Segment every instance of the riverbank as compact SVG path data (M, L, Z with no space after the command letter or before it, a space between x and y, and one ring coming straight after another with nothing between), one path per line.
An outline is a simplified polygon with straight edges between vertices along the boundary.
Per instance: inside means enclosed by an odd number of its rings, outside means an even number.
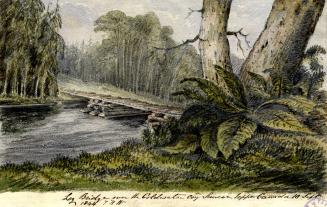
M0 96L0 106L9 105L22 105L39 104L44 104L53 103L53 100L44 100L36 98L31 98L16 96L10 96L12 97L6 96Z
M166 102L161 99L157 97L151 96L144 94L137 94L120 89L111 85L105 84L101 84L93 82L84 82L80 80L69 77L63 75L59 75L58 80L59 88L59 92L58 97L48 97L44 99L36 98L32 97L10 96L0 96L0 106L31 105L35 105L42 104L40 105L55 104L65 102L83 101L93 99L105 99L117 104L123 105L134 108L138 108L152 111L165 112L178 115L182 112L183 104L174 103L170 102Z
M62 93L57 97L49 97L44 99L31 97L11 96L0 96L0 107L18 106L22 107L27 106L46 105L51 105L64 102L84 101L85 101L85 98L78 97L69 95L69 94Z
M325 144L316 139L297 137L283 137L279 136L273 137L264 136L255 138L251 141L231 159L227 161L221 157L214 161L200 153L192 155L167 154L157 149L152 149L139 142L132 141L126 142L117 148L93 155L85 152L76 158L59 157L48 163L43 165L28 163L21 165L8 164L0 168L0 191L45 191L68 190L82 190L86 189L99 191L116 190L159 191L220 191L237 192L241 191L254 192L262 191L279 192L325 192Z
M77 79L62 75L59 75L58 80L60 91L60 95L72 95L76 97L89 97L98 98L109 99L114 102L125 105L133 106L137 107L137 106L146 108L148 107L160 110L164 110L181 112L184 104L170 102L166 102L161 99L157 97L144 94L137 94L123 90L108 84L101 84L93 82L84 82L78 79Z

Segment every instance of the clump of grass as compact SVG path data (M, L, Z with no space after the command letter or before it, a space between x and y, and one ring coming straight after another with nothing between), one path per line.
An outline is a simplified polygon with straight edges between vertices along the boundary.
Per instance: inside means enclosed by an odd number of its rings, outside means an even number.
M79 190L85 189L92 190L128 190L151 191L254 191L302 192L323 191L325 185L324 180L326 163L324 149L324 144L317 140L306 137L298 137L294 135L264 134L258 134L228 160L226 160L221 156L214 160L202 153L190 155L180 154L171 155L157 149L149 147L137 141L129 141L114 149L97 154L82 153L78 158L72 158L60 156L48 163L41 166L33 163L26 163L22 165L8 164L0 168L0 190L5 191L38 190L44 191L55 190L66 190L70 189Z
M142 139L145 144L151 147L160 147L165 146L172 143L173 142L177 140L179 133L180 135L179 123L175 118L171 118L167 123L161 124L158 126L154 128L149 128L149 127L143 130L142 135Z

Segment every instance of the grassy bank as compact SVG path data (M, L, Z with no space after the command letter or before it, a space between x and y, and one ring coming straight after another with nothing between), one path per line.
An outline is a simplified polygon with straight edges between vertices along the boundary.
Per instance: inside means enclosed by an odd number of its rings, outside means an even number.
M155 96L152 96L148 94L141 93L137 94L120 89L112 85L108 84L92 82L84 82L81 80L69 77L61 74L58 78L58 82L60 89L60 91L64 91L79 92L97 95L105 97L109 96L114 98L129 99L141 102L157 105L168 106L174 106L178 103L167 102Z
M53 99L49 100L49 99L29 98L28 97L12 96L0 96L0 105L14 105L31 104L39 104L52 103L53 101Z
M78 190L128 190L151 191L271 191L288 191L305 192L312 191L319 192L324 191L325 183L325 144L316 139L291 136L272 136L258 135L251 140L228 161L221 157L214 161L200 154L190 155L169 155L157 149L150 149L143 144L132 141L124 143L121 147L95 155L84 153L77 158L59 157L51 162L43 165L28 163L21 165L8 164L0 168L0 191L9 191L35 190L40 191L67 190L73 189Z
M73 97L66 94L61 94L57 97L48 97L44 99L31 97L12 96L0 96L0 105L21 105L40 104L49 104L59 102L72 101L76 101L81 99L79 98Z
M41 104L46 104L58 102L71 101L77 101L82 98L71 96L63 92L84 93L105 97L110 97L119 99L132 100L145 103L163 107L175 108L175 107L179 109L181 107L179 104L171 102L166 102L161 99L157 97L146 94L137 94L123 90L108 84L103 84L92 82L86 82L63 75L59 75L58 80L59 87L60 91L58 97L48 97L43 99L39 98L30 97L12 96L0 96L0 105L18 105Z

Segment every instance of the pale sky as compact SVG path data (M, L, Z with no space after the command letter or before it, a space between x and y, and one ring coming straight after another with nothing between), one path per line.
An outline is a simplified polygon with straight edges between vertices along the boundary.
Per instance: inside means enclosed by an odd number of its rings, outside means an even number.
M93 33L93 29L94 21L100 16L111 10L120 10L131 16L142 14L152 11L156 13L160 20L162 25L169 25L173 27L175 40L180 42L186 39L193 38L198 34L200 26L201 17L199 13L193 13L190 17L186 19L190 8L195 9L201 9L202 5L202 0L59 0L63 19L63 26L61 33L67 43L72 43L91 40L95 41L101 39L101 35ZM248 33L252 45L259 35L263 28L272 6L273 0L234 0L232 6L229 24L229 30L238 30L244 27L244 32ZM309 44L320 44L327 49L327 5L325 9L316 29L315 33L311 39ZM236 42L234 38L230 38L232 52L238 56L244 58L241 52L236 49ZM57 0L42 0L46 3L55 3ZM327 65L327 58L325 58L325 65Z

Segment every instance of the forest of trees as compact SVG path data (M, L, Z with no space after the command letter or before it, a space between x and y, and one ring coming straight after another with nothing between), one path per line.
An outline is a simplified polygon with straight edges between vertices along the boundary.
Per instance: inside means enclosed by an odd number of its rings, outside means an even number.
M53 9L46 8L41 0L27 0L23 1L17 0L2 0L0 6L0 90L2 95L29 97L43 98L47 96L56 96L58 91L57 81L58 67L57 57L64 50L64 42L58 31L61 27L61 19L58 5Z
M202 76L200 60L200 56L194 46L188 45L175 49L161 49L173 47L177 44L172 38L173 30L170 26L161 26L159 19L154 13L150 13L133 17L127 16L124 12L117 11L111 11L97 19L95 23L95 31L105 33L105 37L101 43L85 43L67 46L65 53L65 58L61 63L61 73L79 78L85 81L93 81L101 83L108 83L125 90L137 93L147 93L161 98L167 100L171 100L171 93L173 93L181 80L186 77Z

